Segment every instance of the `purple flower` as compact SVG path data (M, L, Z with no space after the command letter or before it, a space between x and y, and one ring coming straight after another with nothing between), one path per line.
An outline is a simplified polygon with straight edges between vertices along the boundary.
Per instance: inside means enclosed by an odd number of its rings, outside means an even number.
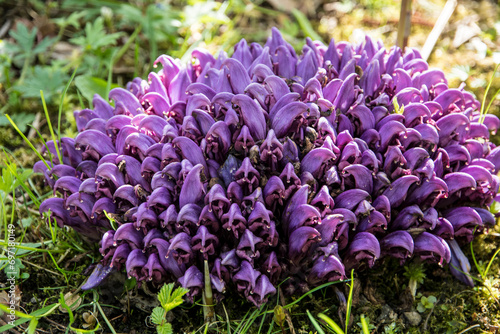
M308 39L298 55L275 28L272 33L265 46L240 40L231 58L223 51L216 57L196 48L188 65L163 54L155 61L163 68L148 75L148 80L136 78L124 87L109 91L114 106L96 95L93 108L74 112L78 136L49 142L43 151L48 163L36 162L33 171L41 173L57 198L45 199L39 210L60 226L70 226L91 241L101 239L102 264L89 279L87 286L95 288L112 269L124 267L128 275L153 284L175 281L190 289L190 300L204 289L203 262L208 261L211 282L218 301L232 286L256 306L263 305L284 278L289 278L284 291L298 291L345 277L345 269L373 267L382 257L394 257L402 263L411 256L442 265L447 261L466 273L467 261L457 246L471 242L475 234L494 226L496 222L488 208L499 192L500 150L488 140L500 125L496 115L480 116L481 104L462 88L450 88L441 70L431 70L415 49L388 49L368 38L358 45L330 42L328 46ZM112 230L104 212L112 214L118 225L117 231ZM453 271L464 283L471 284L466 277ZM57 147L62 154L62 165L57 158Z

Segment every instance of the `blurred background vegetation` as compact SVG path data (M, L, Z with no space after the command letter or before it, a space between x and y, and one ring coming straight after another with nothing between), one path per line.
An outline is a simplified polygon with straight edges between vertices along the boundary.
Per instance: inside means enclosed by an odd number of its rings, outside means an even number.
M160 54L168 54L188 62L191 49L202 47L215 54L222 50L232 54L232 47L243 37L249 42L265 43L272 26L278 27L289 42L299 51L306 36L328 43L330 39L361 42L366 34L382 41L388 48L396 43L401 1L391 0L330 1L318 0L232 0L228 1L128 0L59 0L51 1L29 0L0 0L0 148L0 167L18 168L17 172L3 170L0 193L4 210L12 207L7 203L28 203L23 194L14 192L24 182L30 182L37 195L47 193L39 178L31 178L31 167L37 158L12 127L4 114L9 114L19 128L36 147L43 145L37 133L47 140L50 134L39 93L43 91L53 124L62 110L61 136L74 136L76 129L72 114L73 110L88 107L95 92L105 96L111 87L124 85L136 76L144 78L154 69L153 62ZM496 260L487 279L477 290L468 290L459 284L449 286L438 271L427 271L427 277L420 268L419 289L423 292L415 303L422 306L422 317L414 327L406 327L409 320L392 316L386 307L391 300L399 302L399 287L411 269L391 268L391 287L386 287L385 267L373 271L368 286L364 284L358 307L371 317L379 333L415 332L455 333L479 322L481 329L475 327L469 332L494 331L500 327L500 294L499 267ZM492 0L460 0L439 38L429 58L430 66L443 69L452 88L464 83L481 101L496 64L500 62L500 12L498 4ZM26 251L17 266L24 297L23 305L33 311L54 297L51 289L74 289L84 280L82 258L93 261L92 256L72 239L75 235L62 234L60 245L50 245L52 252L64 254L58 261L68 258L73 265L70 277L78 278L70 285L67 280L68 266L61 270L56 262L35 251ZM446 0L413 0L409 46L421 49L445 5ZM25 232L27 242L41 241L37 247L44 248L44 240L51 239L51 233L33 209L27 208L25 213L18 212L16 216ZM479 264L484 267L498 244L498 231L481 238L474 242ZM195 320L182 315L175 326L194 330L203 323L197 307ZM337 298L324 296L323 303L307 302L310 309L324 310L326 304L338 304ZM245 306L238 312L238 302L227 301L230 315L236 319L246 313ZM299 333L308 333L304 312L296 309ZM125 318L130 317L130 304L128 314L115 322L127 332L135 327ZM495 73L487 102L500 87L499 73ZM499 114L500 97L492 102L491 112ZM139 313L136 324L143 325L146 314ZM432 295L440 297L434 304L427 302ZM56 318L64 329L65 317ZM45 268L46 276L37 272L40 267ZM333 311L341 312L340 307L328 306ZM64 273L52 277L50 271ZM434 311L435 303L440 303L439 309Z

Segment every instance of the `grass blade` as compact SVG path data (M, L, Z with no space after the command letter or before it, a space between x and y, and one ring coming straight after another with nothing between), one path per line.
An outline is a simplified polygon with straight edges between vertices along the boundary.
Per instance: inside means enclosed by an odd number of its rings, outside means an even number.
M487 267L484 272L484 276L483 279L487 276L488 272L489 271L492 264L496 257L499 253L500 251L500 247L494 254L490 260L487 266Z
M62 110L63 102L69 88L76 74L78 67L76 67L72 74L72 75L63 92L63 96L62 94L61 99L59 106L58 117L58 139L60 143L61 137L61 126Z
M306 310L307 315L309 318L311 322L316 330L318 334L325 334L325 333L319 324L309 311L310 310Z
M332 281L334 282L329 282L321 285L313 289L312 289L294 301L284 306L285 309L287 309L294 305L298 303L304 298L310 294L314 292L322 289L328 286L338 283L342 281Z
M43 92L41 89L40 92L43 107L47 122L51 135L57 154L60 164L63 164L63 160L59 148L59 143L55 135L50 119Z
M364 315L362 314L360 318L363 334L370 334L369 327L368 329L368 324Z
M489 81L483 97L481 105L479 121L482 124L484 122L485 114L485 108L486 100L489 90L494 79L494 77L500 65L500 63L498 64L497 64Z
M10 117L8 114L5 114L6 117L14 128L20 135L32 150L37 156L40 160L42 160L48 169L51 170L51 167L46 161L43 157L33 145L29 139L22 133L15 123Z
M340 334L345 334L338 324L329 317L321 313L319 314L318 315L318 319L319 318L327 323L335 332L335 333Z
M351 271L351 277L349 294L347 304L346 319L345 328L345 332L347 333L350 317L352 305L352 298L354 283L354 276L353 278L354 273L354 269L352 270Z

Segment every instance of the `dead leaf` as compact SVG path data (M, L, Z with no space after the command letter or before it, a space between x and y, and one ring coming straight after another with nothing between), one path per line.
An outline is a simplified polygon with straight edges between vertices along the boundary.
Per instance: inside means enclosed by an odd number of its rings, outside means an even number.
M70 309L72 311L76 310L81 304L82 302L81 298L79 294L74 294L73 296L72 292L69 292L64 295L64 300L66 304ZM67 309L61 306L59 306L59 310L64 313L68 313Z

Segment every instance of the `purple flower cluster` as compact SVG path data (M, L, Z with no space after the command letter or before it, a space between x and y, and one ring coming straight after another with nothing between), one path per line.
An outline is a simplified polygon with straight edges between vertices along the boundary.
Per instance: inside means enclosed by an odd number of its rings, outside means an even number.
M496 220L487 208L499 190L500 149L489 141L490 132L496 131L500 123L495 115L480 116L480 103L462 88L450 89L442 71L430 69L415 49L386 48L367 37L362 45L330 42L328 46L308 39L299 56L275 28L264 46L242 40L235 46L232 58L222 51L217 58L202 50L195 50L187 67L167 55L157 58L163 69L149 74L147 81L136 77L125 89L117 88L109 93L115 107L95 95L93 108L74 112L79 133L75 138L62 138L58 144L64 164L58 164L55 142L48 142L52 168L39 161L33 169L42 173L58 197L45 200L39 210L50 213L60 226L69 226L91 239L100 239L101 272L124 268L130 278L157 283L174 280L190 290L191 299L204 288L203 261L208 260L212 288L219 296L231 285L257 306L276 292L275 285L287 276L284 288L288 292L344 278L348 269L371 267L382 257L394 257L402 262L413 256L441 265L451 262L461 269L467 261L458 244L470 243L475 233L494 225ZM112 229L105 211L117 221L118 229ZM466 276L454 269L459 278L467 282Z

